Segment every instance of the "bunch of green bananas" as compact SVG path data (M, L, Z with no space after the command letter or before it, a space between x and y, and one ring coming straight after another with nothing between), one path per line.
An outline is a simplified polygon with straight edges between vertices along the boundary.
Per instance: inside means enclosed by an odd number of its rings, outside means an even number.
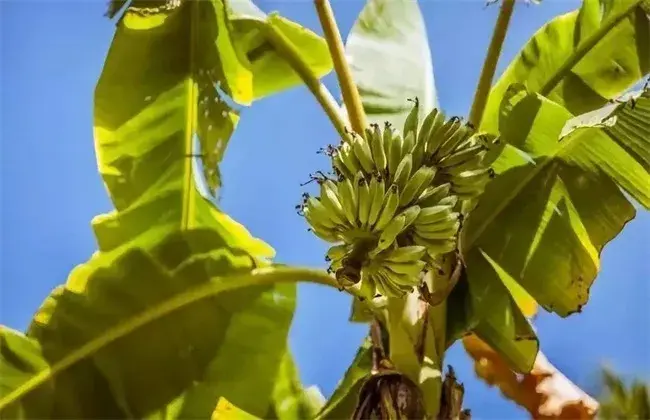
M475 132L473 128L456 117L446 120L443 113L434 109L418 124L419 106L417 100L407 118L401 135L387 123L383 130L376 124L367 129L363 136L353 133L329 153L337 179L319 178L320 197L305 197L302 211L314 234L326 241L337 244L328 249L327 257L342 287L355 288L361 296L371 298L378 294L386 296L401 296L411 291L421 282L420 275L424 270L433 268L437 257L456 249L458 232L468 203L474 202L494 173L489 166L498 154L496 150L497 138Z

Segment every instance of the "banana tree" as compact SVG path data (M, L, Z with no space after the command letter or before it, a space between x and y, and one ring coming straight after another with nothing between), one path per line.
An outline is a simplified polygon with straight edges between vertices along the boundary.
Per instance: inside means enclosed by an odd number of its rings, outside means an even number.
M273 418L468 418L462 407L463 389L450 369L443 381L444 353L453 342L462 338L469 352L480 342L509 373L534 374L543 357L529 319L537 305L564 318L582 309L599 268L599 253L636 214L627 196L650 208L650 92L646 86L619 103L618 98L650 73L650 3L642 0L584 0L580 9L554 19L536 33L493 85L496 65L516 2L503 0L468 119L445 115L436 97L432 63L423 20L416 0L368 0L344 44L327 0L315 0L324 38L277 14L266 15L249 1L113 0L107 13L118 24L95 94L94 133L98 167L116 210L92 220L99 250L46 298L25 334L2 327L0 411L4 417ZM273 249L219 209L215 199L222 182L218 167L239 118L239 108L301 83L306 84L340 135L340 143L327 148L332 173L318 172L313 177L320 187L319 197L306 196L300 210L319 241L331 242L329 271L273 264ZM344 290L352 296L352 321L369 323L368 336L329 401L301 384L286 340L295 307L295 284L305 280ZM319 80L334 68L344 97L340 105Z

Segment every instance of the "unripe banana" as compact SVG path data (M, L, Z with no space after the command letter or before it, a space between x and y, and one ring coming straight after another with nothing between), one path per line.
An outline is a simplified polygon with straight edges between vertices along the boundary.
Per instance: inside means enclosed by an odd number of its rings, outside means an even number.
M421 210L420 206L414 205L409 207L399 214L405 216L405 221L404 225L402 229L403 230L409 227L417 218Z
M371 147L372 155L376 168L381 172L385 170L387 165L387 159L386 154L384 149L382 133L378 125L376 125L371 135L370 143Z
M358 203L356 192L350 178L345 178L344 180L338 183L338 190L341 203L343 207L345 216L350 226L355 226L356 224L357 213Z
M435 205L442 199L448 196L451 190L451 183L446 183L436 186L431 186L426 188L420 195L417 200L417 202L422 208L429 207Z
M379 270L373 275L376 283L377 289L382 295L389 297L403 297L408 291L398 285L395 281L391 279L390 273L385 270Z
M457 146L469 138L473 131L468 125L461 125L441 146L436 154L441 158L443 158L451 153L456 150Z
M320 200L324 207L331 213L330 217L338 223L342 225L345 225L346 216L338 195L338 190L335 184L330 180L326 180L321 183L321 189Z
M415 224L415 232L419 235L425 238L435 239L428 234L433 234L438 232L442 232L453 231L453 234L450 236L454 236L460 227L460 221L458 217L458 213L451 213L453 214L445 218L434 223L422 224Z
M349 250L349 244L341 244L339 245L335 245L329 248L326 254L327 258L332 262L340 260L344 257Z
M412 155L409 153L403 158L396 170L393 181L402 191L405 188L406 184L409 179L411 175L412 165Z
M425 155L425 151L426 143L418 143L416 142L415 146L414 146L412 151L413 159L413 164L415 168L422 166L424 162Z
M421 281L420 280L419 271L417 275L413 276L405 274L397 273L393 271L386 267L380 267L377 271L382 277L387 279L392 285L398 289L403 293L409 293L413 291L414 287L418 285ZM413 271L417 270L419 266L413 267ZM422 267L424 268L425 264L423 262Z
M430 133L429 137L427 141L427 154L431 156L435 155L442 144L446 139L446 133L450 131L454 127L456 120L452 118L447 121L443 121L439 123L436 129L432 129ZM441 112L439 115L441 115L443 120L444 120L444 116Z
M458 201L458 197L454 195L450 195L442 199L438 202L438 205L447 205L453 209L456 205Z
M427 239L420 236L416 234L413 237L415 243L422 246L425 246L428 254L430 258L435 258L440 255L448 253L456 249L456 239L437 240Z
M382 257L387 261L392 262L408 262L420 260L424 256L426 252L426 247L415 245L411 246L399 247L389 251Z
M332 243L340 242L339 238L334 232L330 231L324 231L315 227L312 224L311 228L311 232L318 237L323 240L327 242Z
M370 209L371 204L370 189L367 182L363 177L358 182L357 190L358 192L358 213L357 217L359 221L359 227L363 227L367 226Z
M406 216L402 214L392 219L392 220L381 233L377 247L370 253L373 256L375 256L382 251L386 249L395 242L397 236L401 233L405 226L406 220Z
M477 157L479 158L477 164L478 164L484 155L487 148L481 145L473 145L473 146L462 149L451 154L441 159L437 164L441 169L463 165L467 162L475 160Z
M354 152L362 167L366 173L371 173L374 169L374 163L372 157L372 153L368 144L365 139L361 136L355 135L353 141L353 146Z
M443 230L438 230L432 231L427 229L423 229L422 226L417 229L416 233L423 238L428 239L439 239L437 240L451 239L455 238L458 232L459 226L460 228L460 223L457 221L450 226ZM436 227L436 225L429 225L426 227Z
M426 150L426 146L428 137L430 133L431 129L434 125L434 122L438 113L438 109L434 109L428 113L424 119L421 127L418 134L416 143L425 145L425 152Z
M420 260L419 261L404 263L390 262L386 262L385 265L386 268L394 273L399 274L405 275L411 277L415 277L420 275L425 266L425 262Z
M413 175L406 184L400 196L400 205L403 206L407 205L414 201L434 179L436 172L434 168L422 166Z
M418 225L424 225L437 223L444 220L452 217L452 208L447 205L437 205L434 206L422 208L417 217L415 223Z
M340 158L342 162L351 174L355 174L361 169L361 165L356 157L352 145L348 142L346 142L341 145L339 150Z
M385 197L385 185L383 180L378 180L377 176L372 178L370 186L371 187L372 203L370 209L368 220L368 227L371 228L374 226L377 221L383 205Z
M403 157L403 138L398 135L393 136L390 142L390 152L388 158L388 166L390 174L393 178Z
M402 133L405 138L412 133L415 139L419 122L419 100L415 97L413 107L407 116L404 125Z
M402 154L404 155L412 152L414 148L416 139L415 135L413 132L409 132L408 135L404 135L404 139L402 147Z
M332 218L332 213L327 210L320 201L314 197L308 197L304 211L308 211L312 220L321 225L329 229L333 229L338 226L338 222Z
M390 223L394 216L397 210L399 203L399 191L397 185L392 184L388 189L384 198L384 202L383 207L380 213L377 221L372 230L376 232L381 231Z
M332 159L332 165L334 169L340 173L343 177L344 178L351 178L353 177L353 173L349 171L349 170L345 165L341 159L341 153L340 151L336 153L336 154Z

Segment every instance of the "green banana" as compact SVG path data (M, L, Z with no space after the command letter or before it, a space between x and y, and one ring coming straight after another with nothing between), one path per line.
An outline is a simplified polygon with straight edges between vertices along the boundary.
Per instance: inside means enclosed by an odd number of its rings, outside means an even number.
M419 260L423 257L426 252L426 248L422 246L414 245L408 246L398 247L392 250L388 251L383 257L384 260L390 262L410 262Z
M416 171L406 184L400 196L400 205L404 206L409 204L424 191L434 179L436 172L434 168L423 166Z
M416 234L421 237L427 239L440 239L438 240L446 239L450 239L456 237L458 230L460 226L460 222L457 222L443 230L429 231L431 230L424 230L421 228L417 229ZM430 226L435 226L434 224Z
M442 123L439 123L435 130L431 130L429 137L427 141L427 154L431 156L435 155L440 147L446 139L446 133L450 131L454 126L456 121L453 117L446 121L442 121Z
M452 208L447 205L438 205L434 206L422 208L417 217L415 223L418 225L426 225L430 224L437 223L451 217L452 213Z
M377 232L383 230L393 218L397 210L399 203L399 190L396 184L392 184L388 189L385 195L383 203L383 207L379 215L376 223L373 228L373 231Z
M393 182L402 190L405 188L406 184L409 179L411 175L412 165L412 155L409 153L404 156L404 157L398 166L396 171L394 175Z
M431 258L435 258L440 255L448 253L456 249L456 239L435 240L429 239L424 238L416 234L413 238L415 243L422 246L426 247L428 256Z
M440 145L440 143L443 139L439 135L445 124L445 114L441 111L437 111L428 133L424 134L427 136L423 139L426 142L425 153L428 156L432 156L437 150Z
M472 170L465 171L455 174L452 182L456 185L471 185L487 177L489 179L490 168L480 168Z
M409 293L413 291L414 287L420 283L420 271L414 276L395 272L391 270L387 267L380 267L377 271L382 277L387 279L391 284L403 293ZM419 265L415 267L413 269L414 272L421 266ZM422 266L424 269L424 262Z
M336 234L330 231L324 231L315 227L312 224L311 228L311 232L318 237L324 241L332 243L339 242L340 240Z
M331 261L335 261L342 260L342 259L346 254L349 250L350 245L346 244L341 244L339 245L335 245L329 248L326 254L327 258Z
M357 216L359 223L359 227L365 227L368 222L368 218L371 204L370 189L367 182L363 177L358 182L357 186L358 200L358 212Z
M458 197L454 195L450 195L450 196L445 197L438 201L438 205L447 205L452 208L455 207L458 201Z
M403 297L408 291L400 287L392 280L390 275L387 271L379 269L373 276L374 276L378 291L384 296L389 297Z
M370 254L375 257L377 254L386 249L395 242L397 236L401 233L405 226L406 220L406 216L402 214L392 219L391 221L382 232L380 235L378 245Z
M410 133L404 135L404 139L402 147L402 154L412 153L415 143L416 138L413 132L408 132Z
M398 135L393 136L390 142L390 151L388 155L388 165L389 173L393 178L402 159L403 151L403 138Z
M456 150L457 146L469 138L473 134L473 130L470 126L466 125L460 125L456 131L442 144L437 153L440 158L443 158Z
M372 173L374 169L374 163L372 157L372 153L368 144L362 136L356 135L354 137L352 147L353 145L354 152L361 165L363 169L366 173Z
M479 163L487 149L485 146L479 145L475 145L457 151L441 159L437 164L438 167L443 168L453 167L465 164L467 162L472 161L478 157L479 157Z
M329 179L321 183L321 191L320 198L321 202L330 214L331 218L341 225L345 225L346 216L341 203L339 199L337 186Z
M380 171L384 171L387 165L387 159L386 154L384 148L382 134L380 129L378 125L375 125L374 132L372 132L371 137L370 143L371 147L372 155L376 168Z
M442 199L448 196L451 190L451 183L446 183L436 186L431 186L426 188L420 195L417 200L417 203L423 207L428 207L436 204Z
M404 126L402 131L405 138L411 133L413 133L414 138L417 133L417 130L419 122L419 101L416 97L413 101L414 105L410 112L405 120Z
M419 276L425 266L425 262L420 260L419 261L404 263L390 262L386 262L384 265L387 269L397 274L401 274L413 277Z
M345 178L343 181L339 182L338 187L339 194L341 203L344 209L345 217L351 226L355 226L356 224L358 201L355 189L350 178Z
M416 143L425 145L425 152L426 150L426 145L428 137L432 127L434 126L434 122L438 114L438 109L434 109L428 113L424 119L421 127L418 134Z
M352 178L353 175L345 165L341 159L341 153L339 150L334 157L333 155L332 162L333 169L343 176L343 178Z
M400 213L401 216L402 214L405 218L405 223L403 229L405 229L411 225L417 218L417 217L421 211L420 207L416 205L414 205L409 207Z
M345 166L350 174L355 174L361 169L361 165L356 157L352 145L348 142L346 142L341 145L340 150L341 161Z
M370 208L368 219L368 227L372 228L376 223L382 208L384 202L385 192L385 185L383 180L373 177L370 185L371 189L372 201Z
M330 229L336 228L339 224L332 216L331 212L328 211L319 200L314 197L309 197L307 200L305 209L308 209L311 214L312 219L316 221L318 224Z

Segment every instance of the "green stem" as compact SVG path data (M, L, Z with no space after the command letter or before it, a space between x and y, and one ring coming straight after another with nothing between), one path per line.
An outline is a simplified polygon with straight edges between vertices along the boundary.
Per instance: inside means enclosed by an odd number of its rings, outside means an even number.
M340 109L338 103L328 90L311 70L308 65L303 59L297 49L287 37L272 24L274 17L273 15L269 17L269 23L266 27L269 42L273 45L277 52L281 55L300 77L317 100L327 115L342 139L345 139L348 135L345 123L340 113Z
M582 58L606 35L617 25L638 7L642 0L634 0L628 7L622 10L617 14L612 17L595 32L589 36L586 40L579 44L578 48L548 80L542 87L539 92L540 95L545 96L549 95L555 88Z
M515 0L503 0L486 57L483 66L471 109L469 118L469 122L478 128L480 125L489 94L496 69L515 4Z
M343 99L353 131L362 136L367 125L366 118L361 99L357 88L353 80L349 66L345 57L343 41L334 16L329 0L315 0L315 6L324 32L324 36L328 45L338 79Z
M0 402L0 412L10 404L21 398L56 375L80 361L90 356L112 342L163 316L206 298L224 292L254 286L272 285L277 283L307 281L338 288L336 281L324 271L304 268L268 267L254 270L249 273L216 278L207 283L194 287L174 296L115 326L64 357L53 366L42 370L16 389L4 396Z

